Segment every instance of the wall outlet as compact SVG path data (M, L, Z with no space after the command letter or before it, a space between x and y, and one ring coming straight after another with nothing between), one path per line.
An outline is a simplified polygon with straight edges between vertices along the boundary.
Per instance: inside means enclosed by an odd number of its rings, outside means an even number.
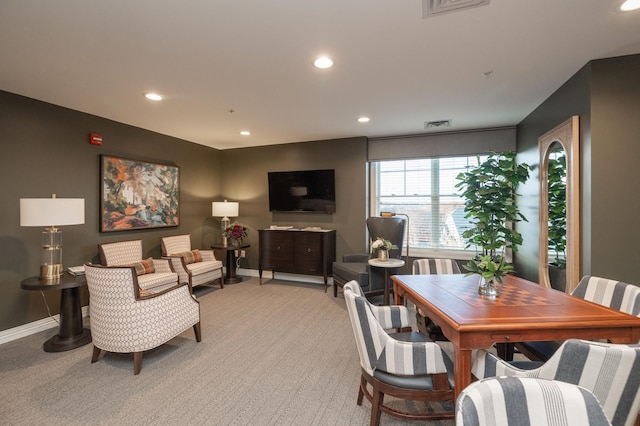
M246 256L245 250L240 250L240 256L238 257L242 258L245 258Z

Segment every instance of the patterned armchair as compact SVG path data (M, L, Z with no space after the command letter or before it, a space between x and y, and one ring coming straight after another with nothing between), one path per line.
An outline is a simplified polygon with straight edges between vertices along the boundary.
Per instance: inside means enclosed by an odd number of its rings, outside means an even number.
M134 266L136 271L138 284L142 293L151 293L160 292L166 289L174 287L178 282L178 276L172 268L169 261L164 259L143 259L142 240L126 241L102 244L98 244L101 264L105 266Z
M357 290L355 281L344 284L344 296L358 351L361 367L361 383L356 404L361 405L365 396L371 403L371 425L379 425L381 412L398 417L419 420L454 418L454 411L426 412L418 412L402 411L398 408L383 404L385 395L412 401L446 401L453 402L453 386L448 372L452 370L450 362L436 343L428 341L405 341L397 339L384 330L390 328L400 328L408 318L408 314L403 316L403 306L373 306ZM372 387L371 393L368 386Z
M473 383L463 390L458 398L456 408L456 426L495 425L512 426L540 424L570 426L602 426L611 425L597 399L589 390L575 385L559 381L535 378L503 377L493 377Z
M213 250L202 250L192 249L190 235L186 234L161 238L162 257L171 261L174 269L179 275L180 282L188 282L191 288L199 285L212 283L215 279L220 279L220 286L223 288L222 270L223 266L222 262L216 259Z
M193 326L197 342L201 340L200 310L199 303L191 294L187 283L177 284L160 292L143 294L139 285L135 267L106 267L85 264L85 272L90 298L90 320L93 345L92 364L97 361L102 351L134 354L134 375L140 374L143 352L161 345Z
M586 388L596 396L610 422L617 426L632 426L637 420L640 403L640 346L603 343L571 339L564 342L555 354L539 368L528 370L520 369L484 350L480 350L476 355L472 369L473 374L479 379L498 376L530 377L561 381Z

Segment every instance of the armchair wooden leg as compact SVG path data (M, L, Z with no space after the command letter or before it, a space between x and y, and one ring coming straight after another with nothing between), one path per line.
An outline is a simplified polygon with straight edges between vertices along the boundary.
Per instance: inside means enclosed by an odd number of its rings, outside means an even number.
M142 364L142 358L143 352L139 351L141 352L134 352L134 375L138 375L140 373Z
M194 324L193 328L194 330L196 341L199 342L201 341L201 323L199 322L195 324Z
M363 401L364 395L364 388L365 388L367 384L365 379L364 376L361 375L361 377L359 391L357 399L357 405L360 406L361 406Z
M93 351L91 361L91 363L95 363L98 359L101 353L101 349L100 349L94 345L93 346Z

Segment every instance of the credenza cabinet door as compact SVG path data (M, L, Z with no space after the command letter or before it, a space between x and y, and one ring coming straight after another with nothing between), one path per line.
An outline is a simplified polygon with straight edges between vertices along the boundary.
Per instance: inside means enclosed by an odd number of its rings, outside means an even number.
M332 272L332 265L335 260L336 231L332 230L316 231L259 229L259 273L261 279L263 270L272 270L275 276L275 271L307 275L323 276L326 290L328 278Z

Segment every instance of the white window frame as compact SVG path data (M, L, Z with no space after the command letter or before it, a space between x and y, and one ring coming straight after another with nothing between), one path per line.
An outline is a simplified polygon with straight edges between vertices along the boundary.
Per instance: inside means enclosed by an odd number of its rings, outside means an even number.
M470 155L427 158L411 158L379 161L370 163L370 210L372 216L379 216L381 212L390 210L379 206L379 184L378 177L380 174L379 167L379 163L384 162L403 162L414 160L438 160L435 167L431 167L431 193L424 196L431 200L431 218L440 216L432 213L438 211L439 190L440 186L439 184L440 172L438 165L440 159L458 158L462 157L470 160L479 157L475 154ZM478 253L474 246L467 249L439 248L434 247L428 248L423 247L407 246L409 239L405 236L405 247L403 247L403 255L411 255L411 257L426 257L447 258L459 260L468 260L474 257ZM412 228L411 215L409 215L408 226L406 230L407 234L416 231ZM408 215L398 214L399 217L405 217ZM436 225L440 228L439 219ZM404 170L406 176L407 167ZM481 158L487 157L484 154ZM446 194L447 197L453 194ZM406 198L405 194L401 194Z

